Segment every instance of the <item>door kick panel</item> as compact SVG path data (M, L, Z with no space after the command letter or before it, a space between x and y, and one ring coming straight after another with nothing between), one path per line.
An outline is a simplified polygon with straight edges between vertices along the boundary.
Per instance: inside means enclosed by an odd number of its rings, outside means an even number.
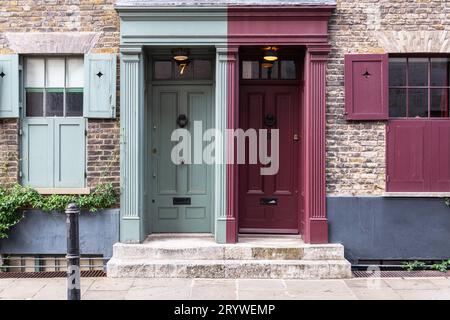
M262 205L266 205L270 206L271 205L275 206L278 205L278 199L276 198L261 198L260 200L260 204Z

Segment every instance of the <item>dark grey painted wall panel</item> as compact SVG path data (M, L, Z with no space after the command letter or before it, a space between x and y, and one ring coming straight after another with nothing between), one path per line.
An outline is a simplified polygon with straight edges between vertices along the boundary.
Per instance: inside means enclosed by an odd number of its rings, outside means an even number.
M65 254L67 246L66 229L66 215L58 213L49 213L34 210L25 212L25 218L10 230L10 234L8 239L0 240L0 253L17 254ZM81 254L101 254L106 258L112 257L112 248L113 244L119 241L119 209L109 209L96 213L82 213L80 216L80 246Z
M327 211L329 223L330 242L344 244L346 257L353 262L359 259L393 259L397 260L416 259L441 259L450 258L450 208L445 205L443 199L437 198L395 198L373 197L327 197Z

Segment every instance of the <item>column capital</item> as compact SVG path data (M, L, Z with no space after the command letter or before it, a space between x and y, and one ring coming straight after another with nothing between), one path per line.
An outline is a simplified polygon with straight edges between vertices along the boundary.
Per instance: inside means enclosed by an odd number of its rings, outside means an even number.
M216 50L218 57L219 61L236 61L238 56L239 46L226 46L218 45L217 47L216 45Z
M329 43L326 43L322 44L317 44L307 45L307 52L310 56L310 60L327 60L329 54L331 50L331 45L327 44Z
M142 54L143 50L142 46L121 46L120 48L120 52L124 60L129 61L134 61L139 60L139 56Z

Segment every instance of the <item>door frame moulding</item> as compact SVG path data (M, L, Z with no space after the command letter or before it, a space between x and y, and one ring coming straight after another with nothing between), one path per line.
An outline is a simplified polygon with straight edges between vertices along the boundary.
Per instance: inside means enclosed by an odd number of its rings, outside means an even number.
M133 196L121 196L120 242L142 242L147 235L147 220L151 219L148 204L148 196L151 192L149 183L144 181L148 174L144 157L145 149L151 139L145 125L148 110L146 102L152 100L146 87L149 80L145 78L148 69L145 65L147 50L158 52L158 48L186 46L198 51L214 49L215 76L213 90L214 112L214 126L220 130L225 131L227 92L227 60L223 58L227 55L227 8L218 7L116 7L120 17L121 33L120 43L121 65L121 79L120 83L121 105L121 190L133 190ZM216 164L213 169L214 180L213 203L213 215L215 239L220 243L224 243L226 234L225 217L226 211L225 202L226 196L224 184L226 173L224 165ZM225 146L217 146L218 157L225 157Z
M228 50L235 55L235 60L239 61L238 53L241 46L269 45L284 46L302 46L306 48L304 63L304 86L300 82L300 90L303 90L303 101L300 106L301 123L300 127L303 131L302 140L301 156L298 160L302 166L299 174L303 173L299 185L303 193L303 219L300 229L303 239L307 243L328 243L328 224L326 216L325 161L325 143L326 75L326 67L331 47L328 42L328 21L336 5L327 6L237 6L228 8ZM234 243L238 241L238 182L235 178L238 170L237 165L227 165L227 242ZM228 85L229 97L235 97L228 102L228 128L234 129L238 127L240 65L236 62L233 72L229 72ZM300 196L298 209L302 208ZM226 148L231 148L229 141Z

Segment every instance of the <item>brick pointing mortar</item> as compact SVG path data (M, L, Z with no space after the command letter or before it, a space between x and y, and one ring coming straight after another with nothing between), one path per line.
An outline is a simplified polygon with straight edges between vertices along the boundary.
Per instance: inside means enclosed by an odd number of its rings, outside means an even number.
M344 53L376 53L393 52L391 47L399 47L413 52L412 43L427 48L427 37L420 37L420 32L433 34L435 38L447 38L446 31L450 30L450 3L445 0L374 0L346 1L338 0L336 9L331 18L329 29L332 48L327 71L327 194L332 195L373 195L382 194L385 189L385 157L386 135L385 130L386 122L349 122L344 119ZM397 45L388 47L388 43L394 41L404 42ZM386 40L386 32L393 34L391 39ZM399 31L409 36L397 37Z
M43 1L19 0L17 1L0 1L0 54L12 53L9 43L4 33L25 32L38 32L42 33L63 32L94 32L99 34L98 38L91 51L97 53L118 53L120 32L118 15L114 8L115 0L51 0ZM101 182L112 182L119 191L119 129L118 120L101 120L89 119L87 127L87 185L92 187ZM11 182L18 181L19 163L19 138L18 134L19 126L17 120L0 120L0 172L0 186ZM8 168L6 175L4 168Z

